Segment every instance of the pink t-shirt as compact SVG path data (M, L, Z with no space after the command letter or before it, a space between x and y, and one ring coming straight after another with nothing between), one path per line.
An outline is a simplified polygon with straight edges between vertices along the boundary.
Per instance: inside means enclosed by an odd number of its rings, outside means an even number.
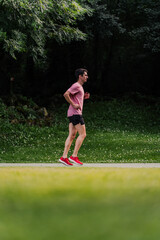
M73 84L68 90L70 93L70 97L72 101L76 104L79 104L80 105L80 109L76 109L70 104L67 115L68 117L74 115L82 115L83 106L84 96L84 91L82 86L77 82Z

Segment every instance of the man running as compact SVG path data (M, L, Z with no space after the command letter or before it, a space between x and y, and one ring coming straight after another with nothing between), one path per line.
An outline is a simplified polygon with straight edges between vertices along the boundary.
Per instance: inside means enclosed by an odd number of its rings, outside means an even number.
M75 71L75 74L77 82L72 85L64 94L66 101L70 104L67 115L69 120L69 134L66 140L65 145L63 156L58 161L68 166L72 166L73 164L71 163L74 163L78 165L83 165L83 163L79 161L78 156L77 158L78 152L86 136L86 130L84 120L82 116L83 104L84 99L88 99L90 96L90 94L86 92L85 94L84 92L83 85L86 81L87 83L88 76L88 72L86 69L80 68ZM68 152L75 137L77 133L77 131L79 135L77 139L76 138L75 147L72 155L68 160L67 156Z

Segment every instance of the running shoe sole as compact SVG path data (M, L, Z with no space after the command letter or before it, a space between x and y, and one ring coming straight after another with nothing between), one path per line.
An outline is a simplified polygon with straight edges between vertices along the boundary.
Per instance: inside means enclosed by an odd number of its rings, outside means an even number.
M65 165L65 166L69 166L69 167L74 165L70 165L66 163L60 159L59 158L59 162Z

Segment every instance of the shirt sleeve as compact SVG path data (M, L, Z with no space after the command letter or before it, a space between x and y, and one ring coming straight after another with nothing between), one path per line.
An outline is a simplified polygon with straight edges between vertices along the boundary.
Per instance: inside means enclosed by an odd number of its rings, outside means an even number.
M73 95L79 92L79 86L76 84L74 84L67 90Z

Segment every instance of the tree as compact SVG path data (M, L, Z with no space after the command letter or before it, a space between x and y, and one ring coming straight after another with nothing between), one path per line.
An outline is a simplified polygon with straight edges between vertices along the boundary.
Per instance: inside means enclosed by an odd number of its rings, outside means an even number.
M70 41L74 39L77 40L83 40L86 38L86 34L85 34L76 27L77 18L82 19L87 10L75 1L59 0L60 1L54 0L0 0L0 47L4 49L4 51L8 53L16 60L18 53L26 53L31 56L32 56L35 62L39 62L38 61L40 57L44 59L46 56L46 50L45 46L47 39L53 38L57 41L62 43Z
M108 1L110 0L80 0L80 3L86 7L87 4L92 10L92 15L88 16L87 15L83 22L79 24L83 24L84 31L88 33L88 41L83 44L90 57L90 60L88 64L91 71L93 75L91 77L96 84L95 89L100 88L101 93L105 94L108 90L108 84L110 67L112 60L113 52L116 45L115 43L119 38L125 31L125 29L121 23L118 14L117 16L118 1L116 0Z
M160 1L158 0L153 1L151 0L142 0L138 1L134 0L122 0L120 1L119 2L119 7L118 12L121 20L125 26L130 36L133 40L137 40L140 45L144 48L149 50L154 53L156 52L160 52L160 38L159 34L160 30Z
M122 23L125 26L128 37L127 45L125 41L124 49L128 49L128 52L131 56L129 61L131 65L125 68L130 68L131 78L133 78L132 90L134 85L137 89L137 85L140 91L153 93L159 96L158 86L159 84L157 76L160 74L159 68L160 54L160 34L159 36L160 28L160 0L151 1L153 0L119 0L119 6L118 13Z

